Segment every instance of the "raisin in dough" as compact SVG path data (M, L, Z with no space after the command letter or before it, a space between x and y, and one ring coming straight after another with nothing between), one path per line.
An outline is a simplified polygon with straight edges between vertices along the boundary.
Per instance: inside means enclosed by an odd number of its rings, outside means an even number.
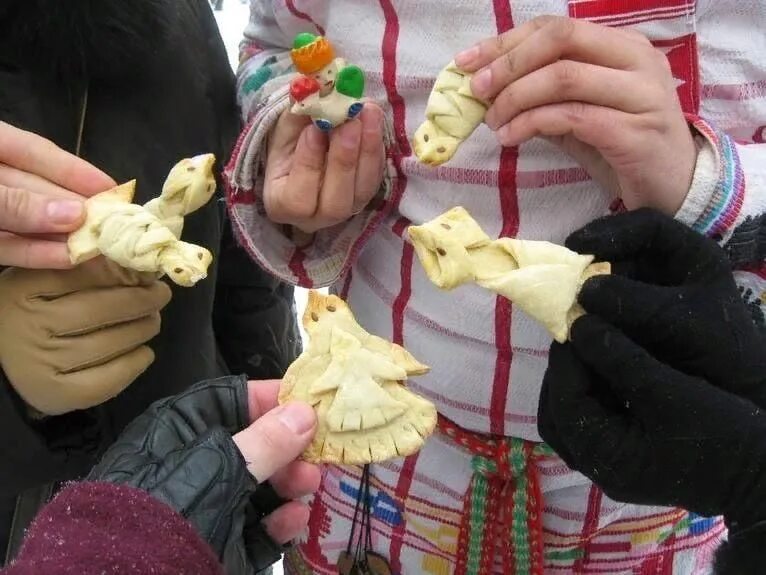
M339 464L365 464L409 455L419 450L435 428L437 417L436 409L431 403L407 390L401 382L410 376L427 373L429 368L419 362L403 348L366 332L356 321L348 305L336 296L327 296L312 290L302 322L310 339L308 347L287 370L279 394L279 402L301 401L313 405L318 415L318 430L314 440L303 455L306 461Z
M466 283L472 282L508 298L519 308L544 325L558 342L566 342L572 322L585 312L577 302L577 296L583 283L591 276L610 273L610 263L593 263L593 256L578 254L562 246L542 241L529 241L507 238L491 240L463 207L457 207L422 225L408 227L408 233L429 280L442 289L449 290Z

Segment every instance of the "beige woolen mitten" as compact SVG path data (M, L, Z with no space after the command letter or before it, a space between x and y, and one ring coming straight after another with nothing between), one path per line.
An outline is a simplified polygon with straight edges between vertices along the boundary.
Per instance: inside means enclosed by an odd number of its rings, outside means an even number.
M28 405L45 415L56 415L97 405L117 395L137 378L154 361L154 353L146 345L160 330L160 312L171 299L170 288L151 274L142 274L122 268L102 257L70 270L39 270L11 268L0 274L0 365L15 390Z

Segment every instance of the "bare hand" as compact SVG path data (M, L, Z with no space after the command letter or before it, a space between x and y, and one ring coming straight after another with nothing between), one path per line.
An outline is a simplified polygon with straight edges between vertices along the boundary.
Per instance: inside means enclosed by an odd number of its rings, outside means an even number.
M105 190L116 184L111 178L88 163L61 149L48 140L0 121L0 266L59 269L71 267L66 247L66 234L77 229L84 220L84 198Z
M377 193L382 181L385 163L385 151L383 139L383 112L376 104L366 103L358 119L348 121L331 132L329 138L304 117L285 112L279 120L272 134L269 145L264 194L265 209L270 219L276 223L292 225L309 234L345 221L362 210Z
M622 199L627 208L652 207L671 215L680 208L690 187L697 156L696 146L680 105L673 76L667 58L642 35L632 30L611 28L568 18L544 16L497 37L486 40L456 57L456 63L468 72L478 71L472 81L472 89L477 96L492 102L485 120L504 146L516 146L536 136L548 137L573 156L597 181Z
M312 407L305 404L278 405L279 381L268 380L249 382L249 409L251 418L255 423L232 437L248 463L248 469L259 482L269 481L278 495L284 499L290 500L264 519L264 523L269 534L277 543L284 544L298 536L306 527L309 517L309 507L304 503L296 500L317 491L321 475L318 466L297 459L312 441L316 428L316 416Z

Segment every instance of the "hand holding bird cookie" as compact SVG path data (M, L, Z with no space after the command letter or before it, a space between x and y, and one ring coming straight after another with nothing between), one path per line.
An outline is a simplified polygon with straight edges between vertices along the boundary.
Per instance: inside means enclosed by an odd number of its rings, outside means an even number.
M471 89L475 97L491 102L485 120L504 146L517 146L536 136L548 137L575 158L595 180L621 198L628 209L651 207L673 215L681 206L689 190L696 163L697 149L676 93L676 83L665 55L653 47L646 37L633 30L607 27L574 19L546 16L537 18L498 37L488 39L455 57L456 64L467 73L472 73Z

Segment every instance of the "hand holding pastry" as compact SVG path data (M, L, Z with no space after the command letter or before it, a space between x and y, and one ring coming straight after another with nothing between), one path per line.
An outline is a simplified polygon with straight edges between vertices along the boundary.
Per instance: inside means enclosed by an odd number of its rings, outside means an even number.
M0 121L0 266L16 266L30 268L62 269L71 267L64 234L75 230L83 223L85 216L83 205L85 198L115 185L111 178L86 162L59 148L44 138Z
M588 22L558 17L539 17L498 37L486 40L455 57L460 69L473 73L471 88L476 97L492 102L485 120L504 146L516 146L538 136L551 138L585 167L593 178L622 199L628 209L647 206L672 215L680 208L690 187L697 156L696 146L680 105L673 76L667 58L639 33L626 29L609 28Z

